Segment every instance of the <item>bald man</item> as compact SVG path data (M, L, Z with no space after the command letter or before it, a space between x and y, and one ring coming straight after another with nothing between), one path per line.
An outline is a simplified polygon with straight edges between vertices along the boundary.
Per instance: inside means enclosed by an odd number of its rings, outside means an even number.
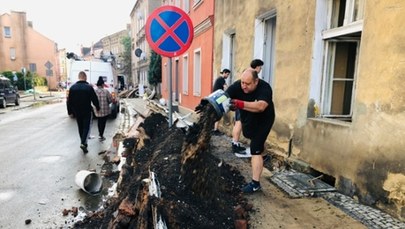
M226 92L231 99L231 110L239 109L241 118L242 128L242 132L245 137L250 140L250 144L252 173L252 181L247 184L242 188L242 192L247 193L252 193L261 190L260 179L263 169L263 158L261 154L265 149L265 142L272 127L275 119L275 111L272 99L272 90L270 85L266 82L258 77L258 72L253 69L247 69L242 73L241 78L227 88Z

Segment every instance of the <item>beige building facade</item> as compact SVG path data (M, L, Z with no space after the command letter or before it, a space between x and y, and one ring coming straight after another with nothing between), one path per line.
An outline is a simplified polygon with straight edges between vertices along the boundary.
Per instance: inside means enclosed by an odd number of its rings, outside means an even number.
M60 79L59 68L59 59L58 55L57 44L53 41L44 36L33 29L32 22L27 21L25 12L10 11L12 13L4 13L0 18L0 71L14 71L21 72L21 68L25 68L29 71L38 75L46 78L48 82L48 86L50 90L55 90Z
M157 8L161 5L161 0L137 0L130 14L131 22L132 46L132 55L134 55L132 59L132 75L134 84L148 85L148 79L147 81L151 50L148 43L146 39L145 28L146 21L150 14Z
M214 70L228 66L234 74L232 81L247 67L252 59L257 58L262 59L265 64L260 77L272 85L276 114L276 121L268 138L270 150L282 155L292 162L304 162L309 170L324 174L328 181L340 191L366 204L380 208L403 221L405 217L405 144L402 140L405 136L405 94L404 89L405 62L404 41L405 1L351 0L272 0L266 1L225 0L215 2Z

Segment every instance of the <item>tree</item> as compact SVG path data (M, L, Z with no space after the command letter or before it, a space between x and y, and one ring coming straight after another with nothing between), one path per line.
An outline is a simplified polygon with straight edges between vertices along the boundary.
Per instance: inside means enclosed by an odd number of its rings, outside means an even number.
M122 63L121 62L122 66L121 69L122 69L121 73L127 76L127 79L132 79L132 73L131 68L132 64L131 57L132 59L131 50L131 38L128 36L122 38L121 43L124 47L124 50L121 57Z
M149 84L155 86L155 87L162 82L161 63L161 56L152 50L151 53L149 68L148 76L148 80Z
M14 81L14 75L12 71L6 71L1 74L8 78L9 78L13 85L18 87L17 88L20 90L24 90L32 89L34 83L34 86L46 86L47 84L47 79L35 73L30 73L32 72L28 71L24 80L24 74L20 72L16 72L17 80L18 81Z

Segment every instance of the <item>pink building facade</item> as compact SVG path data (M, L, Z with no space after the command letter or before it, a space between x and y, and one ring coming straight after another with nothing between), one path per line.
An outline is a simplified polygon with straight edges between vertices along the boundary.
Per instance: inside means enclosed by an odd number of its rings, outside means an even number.
M53 41L33 29L31 22L27 21L25 12L21 12L11 11L11 13L6 13L0 16L0 61L0 72L7 71L12 71L21 72L21 68L26 68L26 70L30 72L46 78L48 82L48 86L50 90L56 90L60 77L59 70L60 72L57 44Z

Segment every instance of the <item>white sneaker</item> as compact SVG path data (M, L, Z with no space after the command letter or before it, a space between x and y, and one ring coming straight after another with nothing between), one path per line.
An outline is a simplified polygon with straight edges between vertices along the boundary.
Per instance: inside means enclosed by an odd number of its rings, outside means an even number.
M250 147L247 147L245 151L241 151L238 153L234 153L235 155L236 156L240 158L250 158L252 156L250 151Z

